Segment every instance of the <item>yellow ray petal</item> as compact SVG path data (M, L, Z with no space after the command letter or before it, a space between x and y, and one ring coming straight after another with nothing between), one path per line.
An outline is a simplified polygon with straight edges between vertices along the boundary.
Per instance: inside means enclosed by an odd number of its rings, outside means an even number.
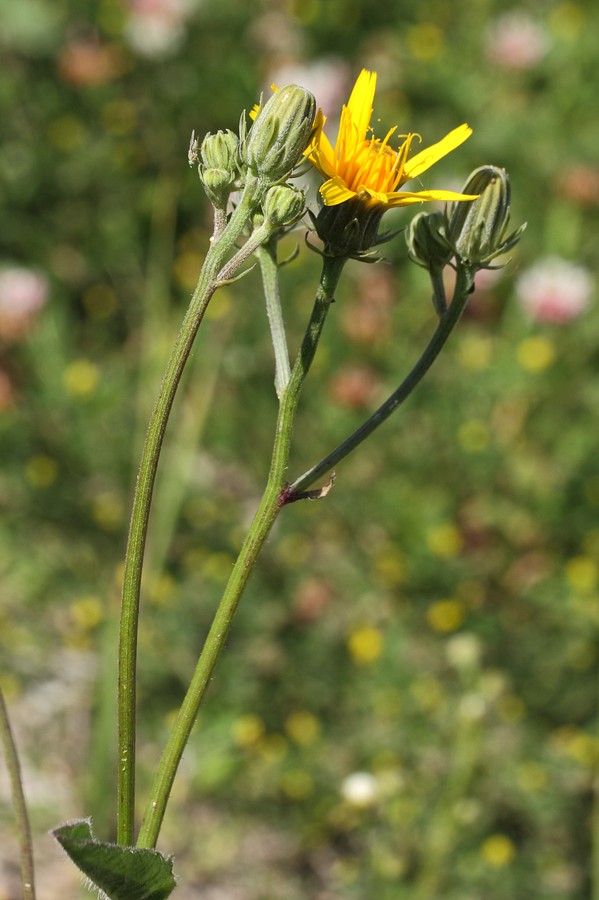
M366 136L372 115L377 76L376 73L363 69L357 79L347 105L347 112L357 132L357 140L363 140Z
M433 201L472 200L478 199L478 195L467 195L447 190L429 190L417 192L398 192L387 194L388 204L390 207L408 205L423 202Z
M403 180L407 181L421 174L433 165L440 159L462 144L471 134L472 130L467 124L463 124L449 133L439 142L425 149L406 161L404 168Z
M304 154L309 160L319 171L324 177L329 178L334 176L337 170L334 151L329 141L324 132L321 132L317 139L317 143L312 143L307 149Z
M334 206L344 202L356 196L355 192L348 189L344 182L339 176L330 179L321 186L319 190L326 206Z

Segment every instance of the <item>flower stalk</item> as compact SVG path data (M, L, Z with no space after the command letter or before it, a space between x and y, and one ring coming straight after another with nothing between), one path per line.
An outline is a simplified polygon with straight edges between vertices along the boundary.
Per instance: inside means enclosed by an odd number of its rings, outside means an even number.
M136 670L138 622L143 561L153 489L165 431L181 376L206 309L219 283L220 271L251 216L258 196L263 188L261 179L249 178L239 204L216 241L211 242L198 282L167 365L147 431L136 484L126 551L123 584L119 648L118 731L119 762L118 767L117 822L117 839L120 844L131 845L133 841L135 786L136 700ZM215 226L220 227L220 219Z
M155 848L175 775L218 658L228 636L234 614L256 560L281 509L290 500L286 478L294 421L302 386L311 366L345 260L324 258L321 278L310 320L288 382L281 397L268 479L261 501L234 567L212 623L188 690L179 711L156 775L137 842L138 848Z
M302 493L316 481L329 472L374 432L410 395L431 367L461 317L472 289L474 273L469 269L459 266L453 299L440 318L436 329L420 358L410 372L397 388L365 422L325 457L295 480L290 487L291 496ZM444 292L442 297L438 297L434 302L435 308L440 309L445 300Z

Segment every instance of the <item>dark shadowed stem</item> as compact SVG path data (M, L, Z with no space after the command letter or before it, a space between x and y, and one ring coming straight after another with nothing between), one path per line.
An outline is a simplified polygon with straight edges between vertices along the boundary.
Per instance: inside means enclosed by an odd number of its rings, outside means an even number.
M286 476L294 419L303 383L312 363L326 318L345 260L324 257L321 280L310 320L287 386L282 394L276 428L270 469L266 488L215 615L187 693L181 706L159 766L138 838L137 847L152 848L156 845L175 775L220 653L226 641L234 614L254 565L279 512L288 500Z
M466 305L472 284L472 272L459 268L454 295L451 303L441 318L433 335L418 362L399 386L377 410L355 431L334 450L293 482L290 489L293 494L300 493L331 470L357 447L385 421L412 392L422 379L439 354L456 324L459 320Z
M13 805L19 838L20 846L20 856L23 896L24 900L35 900L33 851L31 833L23 787L17 750L11 728L7 709L1 689L0 691L0 738L3 748L12 791Z

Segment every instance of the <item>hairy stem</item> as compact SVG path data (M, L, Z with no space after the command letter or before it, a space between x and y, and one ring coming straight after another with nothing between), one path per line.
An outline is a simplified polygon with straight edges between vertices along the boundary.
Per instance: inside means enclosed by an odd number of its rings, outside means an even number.
M218 285L218 275L252 213L256 195L261 187L258 181L248 181L239 204L216 241L212 240L197 284L167 365L148 427L137 478L126 552L121 612L119 652L118 726L118 761L117 838L120 844L129 845L133 844L135 781L136 699L136 667L139 608L143 561L151 502L158 463L167 423L183 370L208 304ZM215 233L223 224L219 218L215 224Z
M287 386L282 396L277 421L269 475L263 496L218 607L186 695L183 701L158 768L137 843L137 847L154 848L157 841L176 772L220 653L226 641L234 614L254 565L277 516L288 498L286 476L294 419L303 383L312 363L326 318L345 260L324 258L322 275L311 317Z
M280 400L290 378L290 364L285 330L281 305L277 257L277 240L275 236L256 253L261 268L267 315L269 323L275 359L275 389Z
M23 900L35 900L33 849L30 826L24 793L18 754L11 728L7 709L1 689L0 692L0 741L3 746L12 793L14 810L20 845L20 860L23 895Z

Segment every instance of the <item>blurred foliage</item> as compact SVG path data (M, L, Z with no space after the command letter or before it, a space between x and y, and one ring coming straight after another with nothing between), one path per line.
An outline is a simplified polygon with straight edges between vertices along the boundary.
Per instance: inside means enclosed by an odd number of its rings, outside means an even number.
M528 265L553 255L596 271L599 200L596 40L599 10L588 4L539 0L508 7L492 0L457 8L439 1L371 5L364 0L241 3L237 0L171 2L159 22L147 19L150 3L0 0L0 40L3 49L0 238L0 265L31 268L49 281L49 301L16 337L0 334L0 540L2 673L25 750L36 832L70 816L94 814L100 837L113 836L114 665L119 576L135 467L146 422L165 360L210 237L210 211L186 158L189 133L232 127L283 68L337 60L349 86L362 65L379 71L376 117L433 141L466 120L475 135L439 169L443 187L458 186L481 162L505 166L511 175L515 226L528 219L528 232L506 271L482 282L444 355L403 411L338 468L336 488L323 503L293 504L279 522L247 592L177 783L160 846L176 855L181 897L207 897L215 885L232 897L500 900L521 896L576 900L591 897L592 791L599 747L595 729L599 610L599 478L594 420L598 404L599 320L596 309L561 324L533 321L518 304L517 277ZM158 483L142 615L140 658L141 801L265 477L276 407L267 327L256 273L216 296L175 412ZM311 465L375 408L415 361L435 322L425 275L409 263L400 237L381 266L349 266L298 416L293 476ZM281 275L286 316L295 345L310 308L319 260L304 251ZM508 13L537 28L538 54L530 35L522 47L501 37Z

